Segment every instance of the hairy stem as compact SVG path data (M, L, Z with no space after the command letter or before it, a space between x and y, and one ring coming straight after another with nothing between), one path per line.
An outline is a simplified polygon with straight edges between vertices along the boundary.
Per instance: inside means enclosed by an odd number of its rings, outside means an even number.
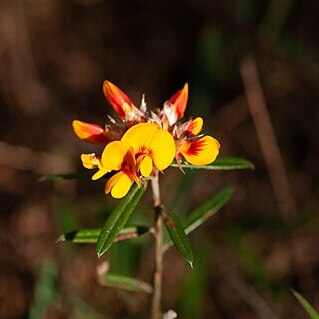
M159 187L158 172L152 179L151 177L153 196L153 202L155 213L155 224L154 228L155 244L155 267L153 279L153 293L152 304L151 319L161 319L162 317L161 303L162 289L163 265L163 227L161 215L161 204Z

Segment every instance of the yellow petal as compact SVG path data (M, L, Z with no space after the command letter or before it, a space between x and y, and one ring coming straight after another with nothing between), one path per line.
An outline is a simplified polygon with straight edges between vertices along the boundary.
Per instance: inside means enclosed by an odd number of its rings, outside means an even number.
M176 154L176 148L174 140L170 133L167 131L159 129L157 133L154 135L151 146L151 153L154 164L159 170L163 170L167 168L172 162Z
M193 141L185 141L181 148L180 152L189 163L195 165L206 165L212 163L216 158L219 152L220 146L219 142L211 136L205 136Z
M90 153L92 154L82 154L81 157L82 163L85 168L89 169L93 169L98 168L98 167L100 164L100 158L94 153Z
M143 155L139 157L137 161L137 165L143 177L149 177L152 172L153 168L153 161L151 157L147 155Z
M117 198L121 198L125 196L128 192L132 184L132 180L125 174L123 174L118 180L115 184L111 191L111 193L112 197Z
M108 180L108 181L105 188L105 192L107 195L110 191L113 198L121 198L125 196L131 187L132 181L127 175L122 172L118 172Z
M199 134L202 129L203 125L203 119L201 117L197 117L197 118L191 121L186 130L186 135L191 135L189 134L195 135Z
M118 180L124 173L120 171L120 172L117 173L110 178L107 182L105 186L105 194L107 194L111 191L115 184Z
M152 143L153 138L159 129L157 125L153 123L141 123L135 125L128 129L126 133L123 136L121 140L127 142L133 147L135 155L136 154L140 153L142 154L146 153L144 151L148 149Z
M96 180L100 178L110 171L105 169L101 167L92 177L92 180Z
M122 141L113 141L107 145L103 151L102 155L101 162L104 168L111 170L119 170L123 167L122 166L124 160L128 155L129 154L133 152L130 145L126 142Z
M160 128L156 124L150 123L140 123L132 127L123 135L122 140L127 142L133 147L135 155L144 154L149 155L152 159L155 166L160 170L162 170L169 166L175 157L176 149L174 139L169 132Z

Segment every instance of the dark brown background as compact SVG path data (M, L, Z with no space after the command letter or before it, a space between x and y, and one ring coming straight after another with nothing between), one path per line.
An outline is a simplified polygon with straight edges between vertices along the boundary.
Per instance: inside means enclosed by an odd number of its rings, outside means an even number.
M305 314L288 289L293 288L301 292L314 306L318 308L319 256L318 202L319 48L319 4L315 1L280 0L174 1L31 0L19 1L3 0L0 4L0 307L0 318L38 318L40 312L46 318L146 318L149 311L149 297L100 287L96 281L95 268L98 262L92 245L77 246L54 243L60 233L83 227L97 227L102 225L107 213L116 202L103 194L103 182L77 181L37 182L42 174L81 171L79 155L96 149L76 139L71 128L72 118L103 125L111 108L103 98L102 83L106 78L120 87L138 104L144 92L149 106L158 107L188 81L190 85L190 100L186 115L201 116L205 118L205 131L217 138L222 144L221 155L235 155L250 159L256 166L255 171L203 172L185 177L175 169L169 169L162 178L163 200L183 216L223 187L234 187L234 197L221 211L190 237L195 253L195 270L191 271L173 248L167 256L165 266L164 309L176 309L182 318L306 318ZM290 184L289 201L296 204L297 211L283 213L278 203L247 102L240 72L240 62L249 53L255 55L266 102ZM148 236L142 243L124 244L113 250L113 263L118 272L136 275L150 281L152 269L151 259L152 241ZM151 220L150 199L148 193L136 218L146 222ZM181 184L185 187L181 191L176 188Z

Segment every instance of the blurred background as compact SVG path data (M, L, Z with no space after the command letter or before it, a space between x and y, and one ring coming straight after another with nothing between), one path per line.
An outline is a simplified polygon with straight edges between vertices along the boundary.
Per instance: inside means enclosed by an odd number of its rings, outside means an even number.
M103 96L102 83L107 79L119 86L138 105L144 92L149 107L159 107L188 81L190 88L190 98L186 116L204 116L205 131L221 141L221 156L243 156L255 163L255 170L190 172L185 176L174 168L169 168L161 178L163 202L184 217L201 203L226 186L233 188L235 193L228 204L190 237L195 256L195 269L191 270L174 248L165 257L164 309L175 309L182 318L283 318L306 318L305 313L289 290L293 288L302 293L315 307L319 308L318 130L319 122L319 2L307 0L177 0L173 1L53 0L1 0L0 5L0 315L1 319L26 318L87 318L148 318L150 299L147 295L100 287L96 277L97 258L94 245L79 245L55 242L61 233L81 228L101 227L116 201L103 194L103 181L78 180L38 182L41 175L81 171L80 154L96 151L96 147L77 140L71 128L71 121L75 119L104 125L106 116L113 113ZM142 238L115 244L111 251L111 267L118 272L151 281L153 239L147 235ZM135 220L146 225L152 221L151 198L148 192L134 215Z

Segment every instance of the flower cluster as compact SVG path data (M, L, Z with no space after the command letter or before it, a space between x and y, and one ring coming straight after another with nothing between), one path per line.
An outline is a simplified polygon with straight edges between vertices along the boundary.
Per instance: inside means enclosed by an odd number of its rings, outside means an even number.
M98 125L82 122L78 120L73 121L73 129L76 135L81 139L94 144L102 145L104 148L101 154L82 154L81 158L84 168L97 170L92 177L93 181L106 175L108 179L105 188L105 194L111 193L114 198L121 198L126 195L134 181L139 185L157 171L163 171L175 160L179 165L183 159L192 165L204 165L212 163L216 158L219 152L220 145L217 140L210 136L200 134L203 124L203 119L199 117L182 122L188 99L188 83L165 103L162 109L152 111L147 109L143 96L140 108L135 106L129 97L111 82L105 81L103 85L103 90L106 98L120 118L116 120L109 116L109 123L102 127Z

